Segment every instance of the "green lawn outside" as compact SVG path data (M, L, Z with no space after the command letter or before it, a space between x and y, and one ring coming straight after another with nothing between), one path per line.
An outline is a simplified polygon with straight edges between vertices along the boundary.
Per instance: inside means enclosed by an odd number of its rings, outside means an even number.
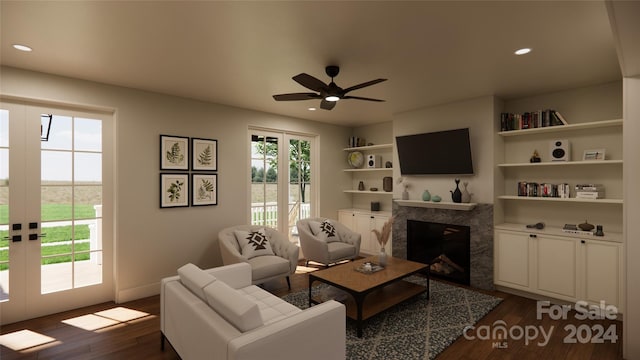
M72 258L72 244L66 245L59 245L42 247L42 256L60 255L54 257L42 259L42 265L59 263L70 262ZM90 256L88 252L90 248L90 244L88 243L75 244L75 261L88 260ZM8 260L8 250L0 250L0 262L5 262ZM0 271L8 269L8 264L4 263L0 265ZM84 252L79 254L78 252Z
M72 217L72 206L69 204L42 204L42 215L41 222L64 220L70 220ZM88 219L95 218L95 212L94 205L89 204L75 205L75 219ZM0 205L0 224L9 224L8 213L8 205Z

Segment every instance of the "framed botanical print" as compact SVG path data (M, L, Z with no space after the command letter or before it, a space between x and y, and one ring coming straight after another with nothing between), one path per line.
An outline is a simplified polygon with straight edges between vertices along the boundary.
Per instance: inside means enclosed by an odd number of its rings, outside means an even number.
M217 140L211 139L191 138L192 160L192 164L191 169L195 171L217 171Z
M177 207L189 207L189 175L186 173L164 173L160 175L160 208Z
M189 138L187 137L160 135L160 170L189 170Z
M217 205L217 193L218 187L217 178L217 174L192 174L192 206L196 206Z

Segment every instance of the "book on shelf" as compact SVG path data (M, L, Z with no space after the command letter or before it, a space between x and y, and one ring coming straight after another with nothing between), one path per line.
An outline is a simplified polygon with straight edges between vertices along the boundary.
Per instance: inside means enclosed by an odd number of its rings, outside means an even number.
M575 186L575 190L578 191L604 191L604 185L600 184L576 184Z
M503 112L500 116L500 127L501 131L506 131L528 129L553 126L567 125L565 118L558 112L552 109L545 109L547 110L542 110L520 113L513 113Z
M604 192L602 191L577 191L576 194L576 198L589 199L595 199L604 198Z

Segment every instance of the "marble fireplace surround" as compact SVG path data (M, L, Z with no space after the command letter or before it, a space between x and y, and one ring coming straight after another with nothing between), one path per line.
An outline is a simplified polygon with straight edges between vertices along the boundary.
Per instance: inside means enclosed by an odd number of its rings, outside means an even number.
M394 201L392 213L395 218L393 225L392 256L407 259L407 220L425 221L468 226L470 227L470 282L471 286L488 290L494 290L493 279L493 204L477 204L473 209L468 211L406 206L402 206Z

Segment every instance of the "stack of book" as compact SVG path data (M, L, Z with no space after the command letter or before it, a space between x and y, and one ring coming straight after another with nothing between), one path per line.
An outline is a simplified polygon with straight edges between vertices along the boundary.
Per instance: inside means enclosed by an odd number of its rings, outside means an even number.
M565 118L558 112L551 109L541 110L522 113L501 113L500 123L501 131L505 131L527 129L552 126L567 125Z
M605 197L604 186L601 184L576 184L575 188L576 194L576 198L589 199L600 199Z

